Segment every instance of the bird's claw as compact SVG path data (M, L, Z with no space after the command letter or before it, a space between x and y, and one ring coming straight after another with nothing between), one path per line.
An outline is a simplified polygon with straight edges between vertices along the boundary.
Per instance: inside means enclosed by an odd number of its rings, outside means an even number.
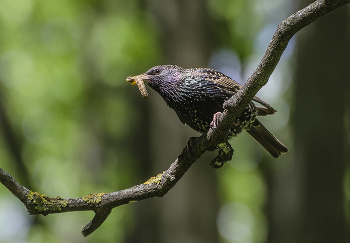
M219 112L217 112L213 115L213 119L210 124L210 128L215 129L217 128L220 121L220 115L223 113ZM235 126L239 126L240 125L239 121L235 120L237 121L233 122L234 127Z
M216 112L213 116L213 120L211 121L210 126L212 129L216 129L218 125L220 116L222 113L220 112Z

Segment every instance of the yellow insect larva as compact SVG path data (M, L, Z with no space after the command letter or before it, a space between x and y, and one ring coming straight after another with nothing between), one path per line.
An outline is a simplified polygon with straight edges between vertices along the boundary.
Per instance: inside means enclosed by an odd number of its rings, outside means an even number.
M137 76L133 77L129 76L126 80L128 82L132 84L133 85L137 85L140 91L143 98L146 99L148 98L148 95L146 87L144 82L141 78Z

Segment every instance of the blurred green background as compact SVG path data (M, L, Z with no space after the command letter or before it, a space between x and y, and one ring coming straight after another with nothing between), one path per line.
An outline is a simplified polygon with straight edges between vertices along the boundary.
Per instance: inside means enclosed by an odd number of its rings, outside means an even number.
M127 76L143 73L151 67L160 64L174 64L184 67L207 67L218 69L242 84L257 66L278 23L294 12L310 3L306 0L216 0L121 0L117 1L99 0L50 1L44 0L0 0L0 167L9 172L21 183L28 188L50 196L77 197L96 192L112 192L139 184L168 168L185 146L188 137L200 135L184 126L156 93L149 89L149 100L143 100L137 88L125 82ZM271 158L246 132L231 141L235 151L233 160L219 170L212 170L208 163L216 152L208 153L192 166L179 183L165 196L115 208L104 224L91 235L84 239L79 230L93 217L93 212L77 212L43 216L29 216L24 206L4 187L0 185L0 242L54 242L197 242L248 243L275 242L350 242L350 151L349 120L350 88L349 74L350 66L349 23L347 6L303 29L290 43L269 82L257 95L279 110L276 114L261 120L291 151L277 160Z

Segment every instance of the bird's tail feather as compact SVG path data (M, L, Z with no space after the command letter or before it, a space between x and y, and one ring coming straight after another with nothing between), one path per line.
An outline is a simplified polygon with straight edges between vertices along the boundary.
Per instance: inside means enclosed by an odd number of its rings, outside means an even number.
M266 149L274 158L278 158L282 153L286 153L288 151L287 147L272 134L268 131L260 121L256 119L251 127L247 131L250 135Z

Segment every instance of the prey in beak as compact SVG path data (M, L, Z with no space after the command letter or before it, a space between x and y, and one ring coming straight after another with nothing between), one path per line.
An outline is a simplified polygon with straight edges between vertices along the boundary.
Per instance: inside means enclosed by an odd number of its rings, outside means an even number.
M145 81L147 81L148 77L148 75L147 74L143 74L139 75L131 77L132 76L127 77L126 81L130 83L132 84L130 85L137 85L140 91L143 98L146 99L148 98L148 95L147 90L145 86Z

